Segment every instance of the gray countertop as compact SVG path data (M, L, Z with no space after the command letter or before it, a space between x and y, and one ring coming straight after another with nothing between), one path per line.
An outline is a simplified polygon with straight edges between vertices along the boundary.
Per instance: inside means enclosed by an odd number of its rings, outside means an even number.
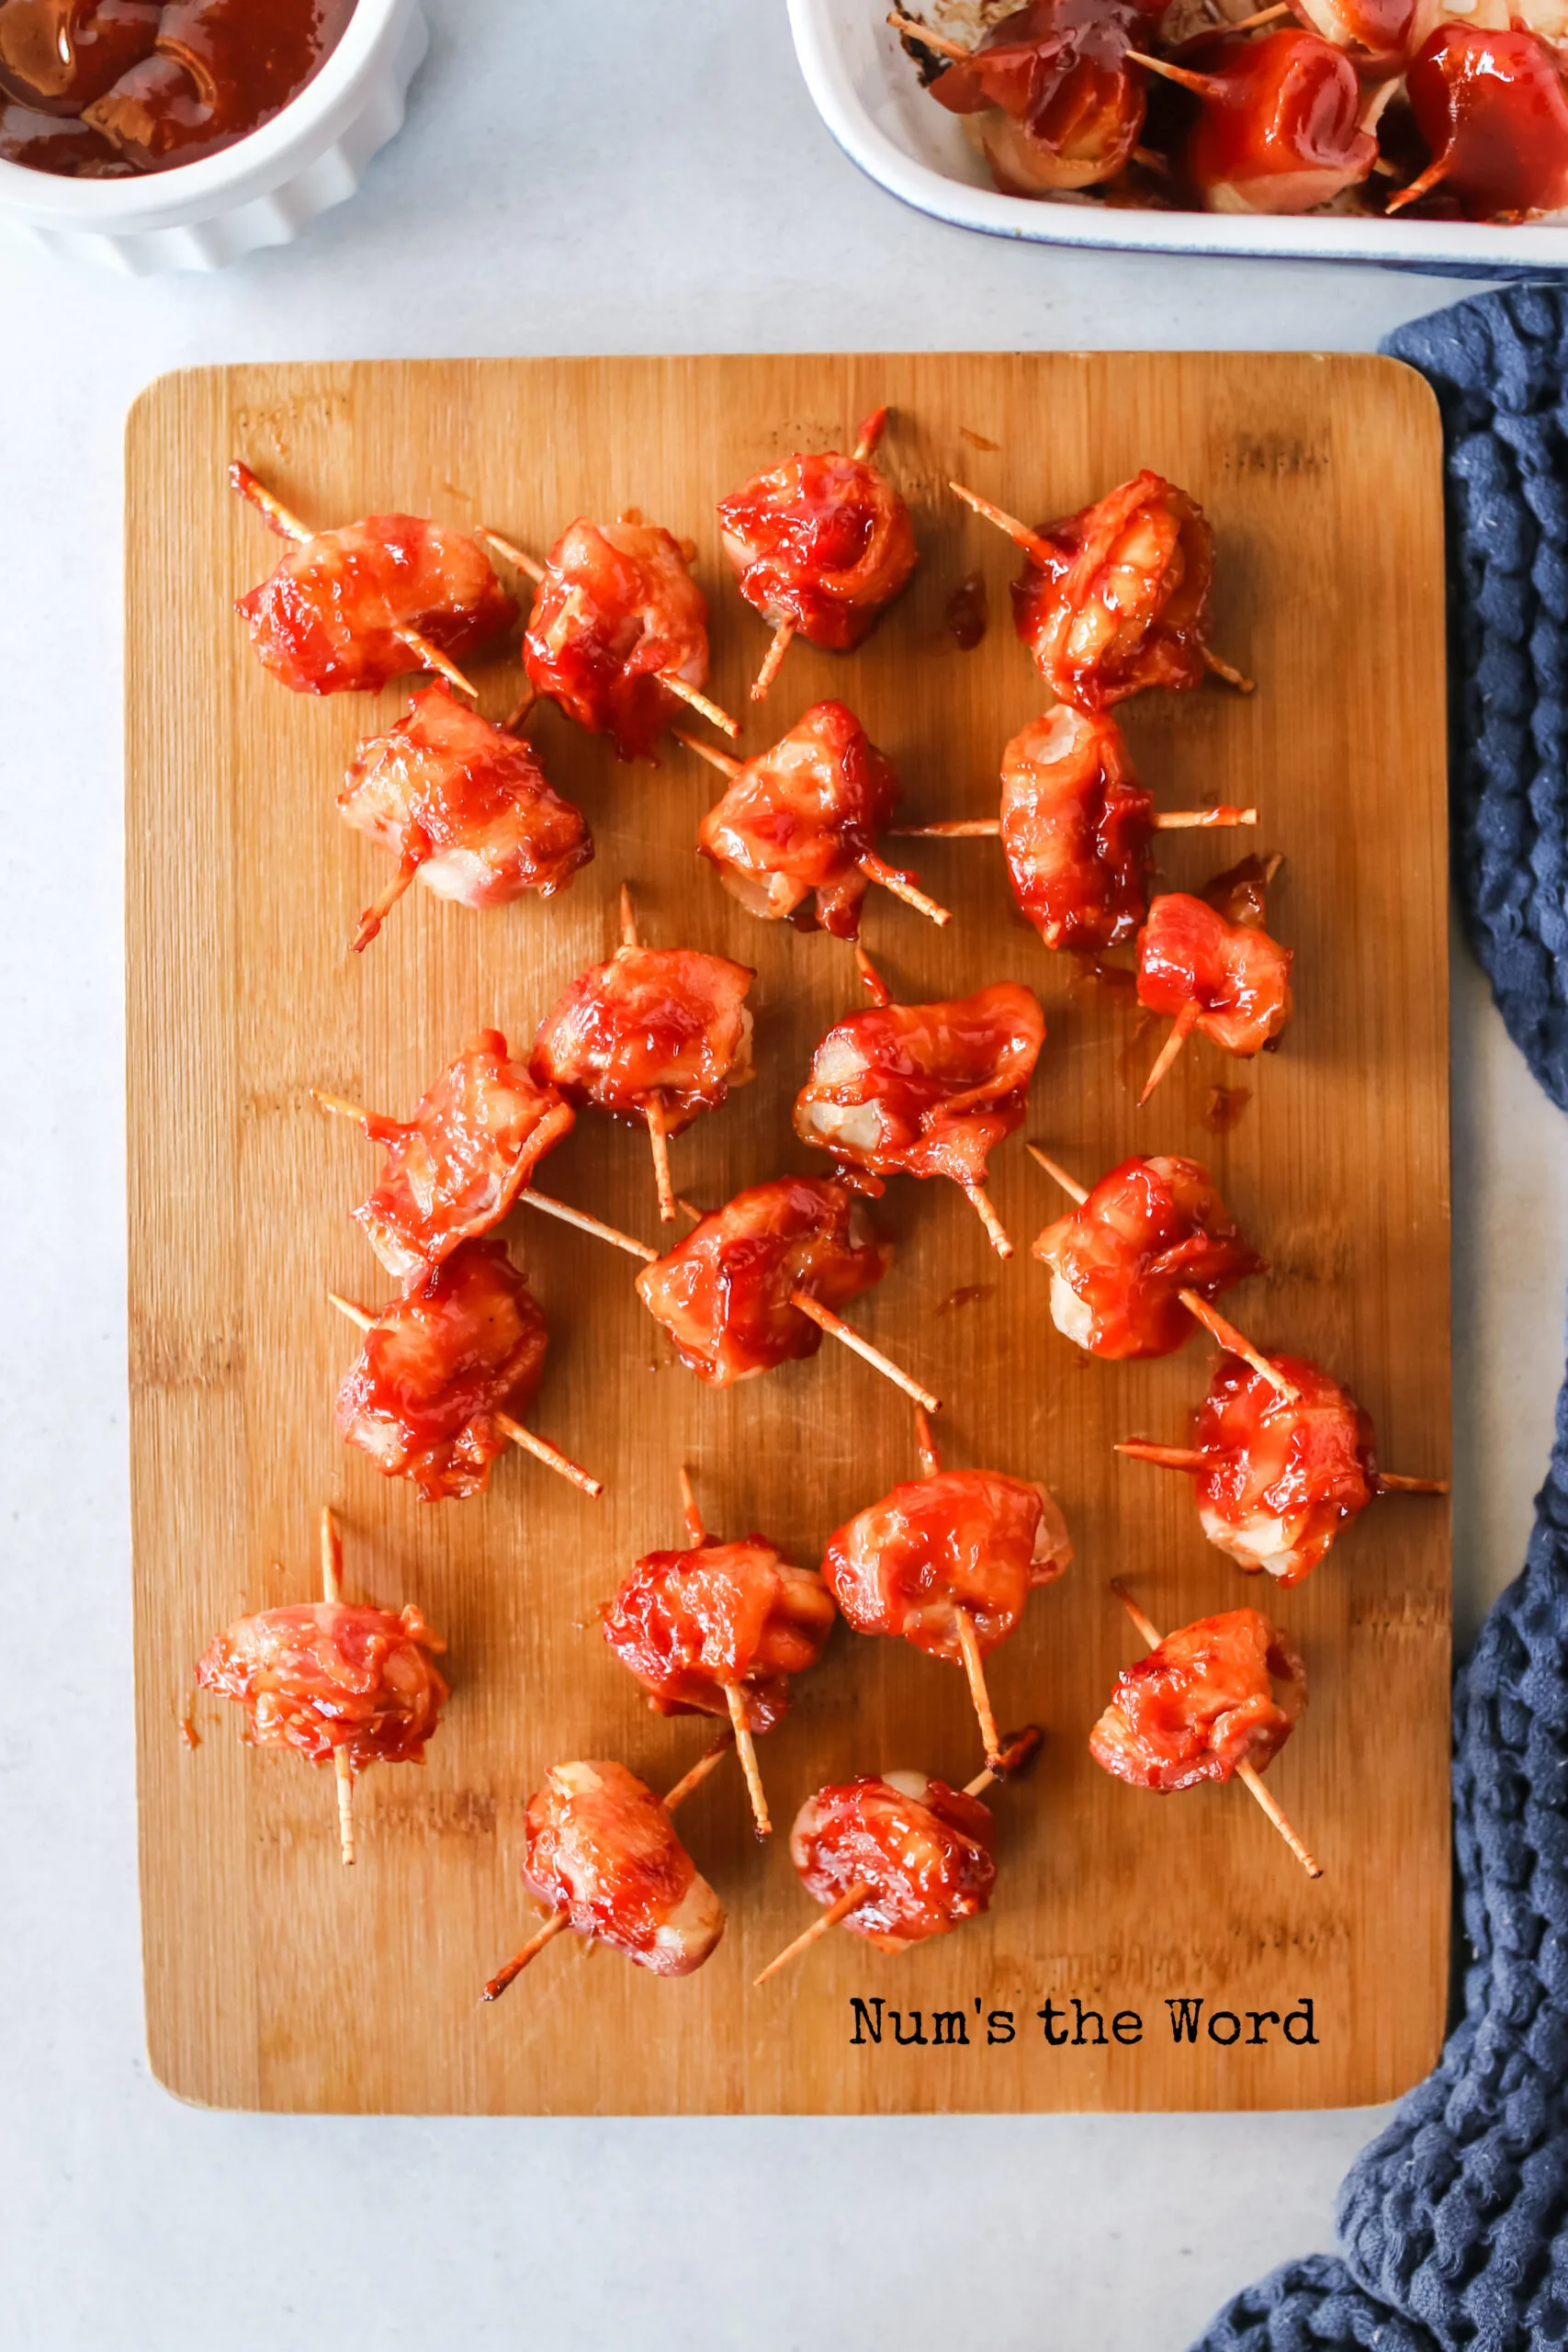
M430 0L435 39L402 137L374 164L360 196L288 248L214 277L125 282L0 241L8 717L1 741L6 854L0 863L0 1238L11 1335L0 1356L0 1425L11 1430L0 1504L18 1687L0 1723L6 1922L0 1941L0 2220L8 2341L46 2352L300 2351L335 2338L404 2346L831 2347L852 2343L1175 2352L1230 2290L1285 2256L1330 2245L1333 2190L1378 2114L852 2122L316 2120L196 2113L151 2081L143 2052L136 1883L125 1438L119 671L121 429L127 403L150 377L179 364L263 357L823 347L1370 347L1393 325L1466 289L1377 273L1056 254L970 238L908 212L859 176L826 139L796 76L780 0L615 0L554 12L519 0ZM1464 1629L1517 1566L1549 1443L1568 1261L1568 1177L1560 1132L1461 951L1454 983L1458 1611Z

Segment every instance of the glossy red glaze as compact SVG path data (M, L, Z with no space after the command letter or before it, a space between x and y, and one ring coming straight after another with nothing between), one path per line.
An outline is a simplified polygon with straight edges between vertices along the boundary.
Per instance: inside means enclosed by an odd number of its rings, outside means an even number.
M867 1776L818 1790L801 1805L791 1832L791 1859L807 1892L825 1907L859 1883L871 1891L840 1922L846 1929L893 1953L959 1927L987 1908L996 1874L992 1849L995 1820L985 1804L940 1781L901 1772L888 1779Z
M411 629L458 661L509 628L518 611L475 539L453 526L402 514L385 514L317 535L290 550L268 578L236 601L261 663L271 674L296 692L323 695L345 691L376 691L423 665L400 632Z
M423 1272L377 1319L337 1393L335 1420L339 1437L366 1453L387 1476L407 1476L426 1500L465 1497L485 1489L491 1463L509 1442L493 1418L497 1411L522 1419L542 1380L547 1341L545 1321L502 1240L467 1240L438 1265Z
M851 650L863 641L883 607L901 591L918 563L918 551L905 501L871 462L835 453L796 456L750 481L721 502L717 509L727 553L735 567L742 596L775 626L786 618L811 642L830 650Z
M63 119L16 103L0 103L0 161L60 176L114 179L131 177L133 168L123 161L107 141L75 119Z
M1407 93L1419 133L1434 158L1433 182L1475 219L1517 219L1568 207L1568 102L1558 52L1529 30L1485 31L1446 23L1435 30L1407 68Z
M788 1710L787 1678L818 1663L835 1621L834 1602L819 1574L793 1566L767 1539L754 1535L737 1543L708 1542L694 1549L646 1555L623 1582L602 1618L604 1639L664 1714L701 1713L728 1718L729 1687L743 1691L747 1724L754 1733L771 1729Z
M84 119L142 173L164 170L225 150L272 119L314 75L340 40L352 12L353 0L173 0L160 10L154 52L129 65L108 89L84 108Z
M1028 725L1007 747L1002 760L1001 840L1015 899L1048 947L1091 955L1132 937L1146 910L1154 815L1153 797L1139 784L1122 730L1108 715L1089 716L1063 703Z
M931 95L954 113L981 114L980 137L994 176L1002 191L1027 196L1091 185L1116 175L1130 159L1145 121L1143 76L1125 63L1127 49L1145 46L1160 12L1128 0L1036 0L991 27L968 60L951 64L931 84Z
M992 1649L1015 1631L1031 1591L1057 1578L1070 1563L1073 1552L1059 1509L1043 1487L992 1471L945 1471L905 1483L832 1533L824 1556L823 1576L846 1621L862 1634L902 1637L931 1656L963 1663L955 1611L963 1608L973 1618L981 1651Z
M1180 1348L1195 1328L1178 1294L1188 1287L1210 1302L1245 1276L1264 1271L1264 1261L1243 1238L1225 1210L1207 1170L1189 1158L1130 1158L1100 1180L1081 1204L1041 1232L1032 1250L1053 1272L1051 1311L1059 1329L1090 1352L1111 1360L1164 1356Z
M581 517L570 525L550 551L524 638L524 664L531 684L590 732L608 734L621 760L652 758L661 733L685 707L660 684L661 674L676 675L696 689L704 686L708 672L707 607L679 542L663 527L624 521L599 525Z
M646 1125L649 1094L660 1094L666 1131L672 1134L723 1102L730 1087L751 1080L751 1017L744 1004L755 970L722 957L696 951L624 947L609 961L594 966L571 983L537 1032L529 1066L537 1083L555 1086L572 1102Z
M1186 493L1147 469L1084 510L1040 530L1053 552L1043 563L1032 557L1012 590L1016 628L1058 699L1094 713L1147 687L1190 690L1202 684L1213 562L1213 535L1203 513Z
M467 707L439 682L415 695L407 712L386 733L361 741L336 804L344 820L399 862L418 858L418 881L437 895L477 909L506 903L532 888L547 899L565 888L593 854L593 844L581 811L554 792L530 746Z
M657 1975L690 1974L707 1959L722 1935L726 1916L713 1890L699 1874L675 1831L671 1814L653 1792L618 1763L596 1760L557 1765L527 1804L527 1855L524 1873L526 1884L553 1911L566 1910L576 1931L607 1944Z
M397 1615L376 1608L323 1602L276 1609L240 1620L213 1640L196 1669L201 1688L246 1706L245 1737L252 1745L289 1747L322 1766L343 1750L355 1772L373 1761L423 1761L423 1747L434 1730L449 1689L432 1659L446 1646L411 1604Z
M803 1141L829 1149L843 1164L878 1177L899 1172L923 1178L942 1176L962 1185L985 1182L989 1151L1023 1122L1027 1091L1045 1035L1044 1018L1033 993L1015 982L993 984L967 998L923 1005L872 1007L849 1016L829 1031L816 1049L807 1083L795 1100L794 1127Z
M1208 42L1192 59L1213 86L1202 98L1182 157L1185 173L1210 209L1241 212L1299 213L1314 208L1366 179L1378 153L1376 138L1359 125L1363 94L1355 70L1343 50L1314 32L1289 28Z
M127 70L152 55L165 10L161 0L6 0L0 6L0 91L28 109L66 120L78 119L85 107L105 95Z
M786 1177L740 1192L718 1211L704 1217L674 1250L645 1268L636 1283L644 1305L668 1332L682 1362L706 1383L719 1387L817 1352L823 1336L818 1325L789 1302L794 1290L802 1289L834 1312L883 1279L892 1261L892 1245L874 1236L856 1197L841 1181Z
M502 1033L484 1029L471 1038L423 1096L408 1122L372 1115L366 1132L389 1148L380 1180L354 1215L383 1265L400 1281L450 1255L461 1242L485 1234L505 1216L541 1158L570 1130L575 1114L553 1089L534 1085L522 1066L510 1057Z
M1179 892L1155 897L1137 944L1137 991L1139 1001L1149 1011L1175 1016L1191 1002L1201 1007L1196 1028L1230 1054L1248 1058L1277 1040L1292 1015L1290 978L1294 952L1280 945L1257 924L1231 922L1204 900Z
M899 789L893 765L870 741L860 722L841 702L814 705L776 745L746 763L699 827L698 847L718 868L726 887L750 911L766 920L790 919L802 928L820 926L838 936L854 938L868 882L858 867L898 805ZM815 893L815 914L806 905Z
M1306 1702L1305 1667L1289 1637L1254 1609L1242 1609L1197 1621L1171 1634L1119 1676L1111 1702L1089 1736L1090 1753L1104 1770L1137 1787L1170 1793L1206 1781L1227 1781L1243 1761L1262 1771L1287 1740Z
M1195 1497L1204 1531L1210 1541L1249 1573L1264 1569L1287 1587L1300 1582L1320 1562L1346 1524L1373 1500L1376 1490L1375 1441L1371 1419L1345 1388L1308 1360L1280 1355L1269 1359L1300 1394L1300 1403L1290 1402L1249 1366L1233 1358L1224 1358L1194 1419L1191 1443L1206 1456L1205 1469L1194 1474Z

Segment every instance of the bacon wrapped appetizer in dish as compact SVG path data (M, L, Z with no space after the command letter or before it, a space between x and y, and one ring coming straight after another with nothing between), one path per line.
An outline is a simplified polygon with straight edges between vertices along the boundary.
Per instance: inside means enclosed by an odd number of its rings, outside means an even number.
M1068 1214L1043 1228L1032 1251L1052 1272L1051 1314L1056 1328L1077 1345L1106 1360L1155 1357L1175 1353L1193 1332L1193 1300L1201 1306L1247 1276L1265 1271L1265 1261L1242 1237L1202 1165L1182 1156L1132 1157L1100 1180Z
M481 547L467 531L403 514L376 515L340 529L313 534L262 486L248 468L237 462L230 469L231 485L261 511L272 528L295 545L268 579L236 601L263 668L294 691L320 695L346 691L376 691L410 671L432 668L469 692L457 662L511 628L519 609L501 583Z
M397 860L398 873L362 919L355 944L360 950L375 936L390 908L415 879L439 897L476 909L506 904L531 889L547 899L562 889L594 854L592 837L581 810L554 792L529 745L467 708L438 683L416 695L403 717L383 734L361 741L336 804L346 823Z
M1561 46L1540 38L1516 17L1509 28L1495 29L1449 22L1438 24L1409 63L1404 85L1415 126L1432 161L1389 201L1391 214L1439 190L1471 220L1516 221L1568 209L1568 93L1564 89Z
M975 118L983 153L1002 193L1032 198L1097 186L1122 175L1137 149L1145 114L1145 76L1128 62L1128 52L1146 41L1158 19L1159 6L1141 6L1134 0L1031 0L1029 4L990 25L974 49L933 33L896 9L890 17L908 50L936 65L930 94L952 113Z
M812 1306L833 1312L882 1281L892 1262L892 1245L876 1235L857 1194L840 1181L784 1177L744 1190L697 1224L672 1250L646 1266L636 1284L643 1304L668 1332L680 1360L706 1384L721 1387L818 1352L823 1326L808 1310Z
M1235 213L1300 214L1322 206L1365 182L1380 152L1372 125L1393 89L1392 82L1366 101L1354 66L1342 47L1313 31L1284 28L1258 35L1222 36L1190 51L1191 65L1145 60L1148 65L1195 96L1199 111L1179 153L1182 175L1206 209Z
M370 1140L389 1147L380 1178L368 1198L352 1212L383 1266L400 1282L449 1256L463 1242L484 1235L505 1216L542 1158L570 1131L575 1115L570 1104L548 1084L536 1084L522 1065L511 1057L503 1034L490 1028L475 1034L423 1095L407 1122L380 1114L316 1089L313 1095L323 1110L353 1119Z
M627 889L622 886L623 944L611 959L592 967L571 983L536 1034L530 1066L537 1083L558 1091L570 1102L648 1128L652 1139L662 1215L672 1218L675 1205L663 1144L755 1076L751 1054L753 1020L744 1002L756 972L725 957L689 949L653 950L638 943Z
M344 1604L342 1595L342 1546L333 1513L325 1508L321 1514L322 1601L265 1611L239 1620L213 1640L196 1668L197 1686L245 1708L244 1738L253 1746L287 1747L335 1771L341 1860L347 1866L356 1859L352 1783L357 1772L374 1761L423 1763L424 1747L437 1725L449 1688L433 1660L446 1647L412 1603L396 1613L372 1606Z
M1231 1778L1244 1763L1261 1771L1287 1741L1306 1702L1305 1667L1289 1637L1257 1611L1247 1607L1198 1621L1168 1635L1120 1675L1110 1702L1089 1736L1090 1754L1105 1770L1136 1787L1168 1793Z
M872 461L886 423L886 406L874 412L862 426L852 457L834 452L795 456L742 485L717 506L725 549L737 572L741 594L774 629L774 639L752 691L753 698L763 699L795 634L831 650L852 650L863 640L884 607L903 590L919 559L907 505Z
M807 1084L796 1098L794 1120L800 1139L829 1150L854 1182L877 1194L887 1174L947 1178L957 1184L976 1208L998 1253L1010 1257L1012 1248L985 1191L989 1152L1023 1121L1028 1088L1045 1035L1044 1016L1033 993L1015 982L995 983L964 999L909 1006L896 1004L862 958L877 1002L833 1025L817 1047Z
M841 702L815 704L777 744L742 764L687 736L682 739L729 778L729 787L699 825L698 848L717 868L725 886L749 911L766 921L789 920L801 929L821 928L843 939L857 936L862 905L869 882L876 881L943 924L949 917L919 890L911 877L875 854L875 838L887 827L900 795L892 763L871 742L859 720Z
M694 707L733 736L736 725L702 694L709 661L706 601L688 571L694 546L629 512L615 522L572 521L540 565L492 530L481 534L489 546L530 576L537 585L523 641L524 669L536 694L547 696L588 732L607 735L623 762L649 759L682 703Z
M1278 1353L1268 1360L1295 1393L1289 1397L1248 1363L1233 1357L1223 1358L1194 1419L1190 1445L1169 1448L1139 1440L1122 1442L1116 1450L1134 1458L1192 1473L1201 1523L1209 1542L1247 1572L1267 1572L1285 1587L1299 1583L1318 1565L1344 1530L1381 1492L1447 1493L1447 1482L1380 1473L1371 1420L1348 1390L1308 1359Z
M367 1453L385 1476L408 1477L424 1500L461 1498L485 1490L492 1463L509 1442L519 1445L593 1496L600 1487L521 1424L542 1380L547 1337L544 1318L502 1240L466 1240L438 1264L419 1271L403 1293L377 1316L333 1295L333 1302L365 1330L364 1347L338 1390L334 1418L339 1437Z
M554 1766L527 1805L525 1883L561 1925L619 1951L633 1963L659 1976L691 1974L709 1958L725 1930L725 1911L711 1885L701 1876L676 1832L669 1806L620 1763L584 1759Z
M1155 897L1137 943L1136 992L1145 1010L1173 1016L1175 1022L1139 1098L1145 1102L1169 1069L1194 1029L1233 1056L1247 1058L1275 1048L1294 1011L1290 978L1294 952L1279 944L1263 927L1263 892L1268 872L1260 861L1251 857L1211 884L1201 898L1175 891Z

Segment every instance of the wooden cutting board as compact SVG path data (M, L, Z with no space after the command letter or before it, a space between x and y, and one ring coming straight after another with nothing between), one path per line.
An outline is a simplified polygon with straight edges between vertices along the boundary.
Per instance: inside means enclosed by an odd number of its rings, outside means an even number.
M1268 2108L1383 2101L1420 2077L1438 2052L1447 1986L1449 1537L1440 1501L1382 1502L1297 1591L1243 1577L1201 1539L1187 1480L1118 1459L1119 1435L1179 1437L1211 1369L1206 1344L1155 1364L1094 1363L1054 1332L1030 1239L1064 1204L1015 1137L994 1159L992 1193L1020 1253L1004 1267L954 1188L896 1181L881 1211L897 1262L853 1319L944 1396L947 1458L1046 1479L1066 1509L1078 1557L990 1664L998 1715L1049 1727L1041 1768L996 1797L1000 1872L989 1917L896 1961L840 1932L759 1993L756 1970L814 1917L780 1837L759 1849L731 1764L681 1815L682 1836L728 1905L728 1934L705 1971L669 1984L569 1938L491 2008L479 1988L537 1917L520 1883L525 1801L552 1761L603 1755L666 1787L709 1738L704 1720L657 1718L598 1636L594 1611L639 1553L677 1541L681 1461L717 1531L763 1530L808 1564L834 1527L915 1468L909 1409L842 1349L718 1395L679 1369L636 1300L628 1261L523 1210L509 1226L553 1333L536 1425L607 1482L597 1506L514 1453L481 1499L427 1507L334 1440L331 1399L356 1343L325 1290L382 1301L389 1287L347 1216L377 1163L360 1136L312 1111L312 1084L401 1113L471 1029L493 1023L522 1045L568 979L614 946L616 885L630 876L651 944L705 945L756 966L760 1080L674 1145L677 1188L704 1204L812 1158L788 1123L814 1040L860 997L848 946L748 918L693 850L719 780L682 750L632 770L548 708L532 729L551 777L589 813L598 857L563 898L476 916L414 890L364 957L345 953L357 915L390 870L333 811L355 740L390 723L404 696L295 697L262 673L230 604L280 552L223 479L239 454L311 523L397 508L497 527L541 551L571 515L637 507L694 538L713 615L716 691L759 750L822 695L847 698L899 767L910 820L995 813L1000 747L1046 698L1008 619L1012 550L944 490L953 475L1032 519L1069 512L1145 464L1189 487L1218 532L1217 645L1258 687L1137 698L1120 716L1161 807L1257 799L1260 848L1286 854L1269 925L1297 950L1297 1019L1279 1055L1243 1068L1197 1042L1142 1114L1134 1100L1157 1034L1021 924L994 843L912 844L926 886L956 910L945 933L874 891L865 943L907 1001L1014 976L1039 990L1050 1023L1026 1131L1089 1180L1139 1147L1201 1157L1273 1270L1225 1301L1259 1341L1318 1357L1365 1401L1389 1468L1440 1474L1449 1430L1444 702L1438 423L1429 393L1408 370L1367 357L956 355L248 367L165 378L138 402L129 429L129 1023L131 1416L144 1953L152 2064L171 2090L211 2105L319 2111L678 2112ZM423 1768L378 1768L359 1781L360 1863L339 1867L331 1777L241 1744L238 1711L192 1692L194 1660L239 1613L315 1594L315 1516L329 1498L343 1516L350 1596L419 1604L448 1640L453 1703ZM1326 1867L1310 1884L1239 1786L1156 1800L1096 1769L1085 1736L1138 1643L1107 1585L1120 1573L1162 1627L1247 1601L1271 1609L1309 1660L1311 1709L1269 1782ZM854 657L795 647L763 710L745 699L767 638L719 557L715 499L795 447L842 447L878 401L895 407L885 462L911 502L924 560L909 592ZM898 1644L840 1634L761 1756L780 1829L823 1781L911 1763L961 1781L979 1762L962 1676ZM586 1115L541 1181L648 1238L659 1231L643 1138ZM1170 881L1194 887L1251 842L1190 833L1160 842ZM964 652L943 622L954 586L978 570L989 592L989 633ZM519 690L512 652L476 673L492 716ZM1248 1091L1228 1133L1208 1124L1216 1085Z

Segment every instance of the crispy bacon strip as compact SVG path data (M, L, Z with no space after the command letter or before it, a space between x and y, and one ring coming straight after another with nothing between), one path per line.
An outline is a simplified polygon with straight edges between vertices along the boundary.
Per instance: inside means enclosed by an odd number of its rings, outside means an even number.
M1167 1793L1231 1778L1244 1763L1260 1772L1285 1744L1306 1702L1305 1667L1289 1636L1254 1609L1243 1609L1200 1620L1169 1634L1120 1675L1111 1701L1089 1737L1090 1754L1104 1770L1135 1786Z
M1179 1295L1184 1289L1209 1302L1247 1275L1264 1271L1264 1261L1242 1238L1201 1164L1175 1155L1129 1159L1100 1179L1078 1205L1040 1233L1032 1251L1052 1271L1051 1314L1059 1331L1092 1353L1111 1360L1169 1355L1192 1335L1192 1317Z
M980 1800L920 1773L899 1771L823 1787L805 1801L791 1832L791 1858L807 1891L819 1903L831 1906L857 1886L864 1890L842 1918L843 1926L893 1954L953 1929L988 1908L996 1872L993 1854L994 1817Z
M253 1745L291 1747L317 1765L329 1765L342 1753L354 1772L375 1761L421 1761L449 1690L433 1659L446 1647L412 1603L396 1614L373 1607L324 1601L266 1611L241 1619L214 1639L196 1669L202 1689L239 1702L246 1708L245 1739Z
M577 1932L616 1949L636 1964L659 1976L691 1974L709 1958L725 1930L724 1908L677 1836L668 1806L622 1765L609 1760L583 1760L553 1766L527 1807L527 1855L523 1876L533 1893Z

